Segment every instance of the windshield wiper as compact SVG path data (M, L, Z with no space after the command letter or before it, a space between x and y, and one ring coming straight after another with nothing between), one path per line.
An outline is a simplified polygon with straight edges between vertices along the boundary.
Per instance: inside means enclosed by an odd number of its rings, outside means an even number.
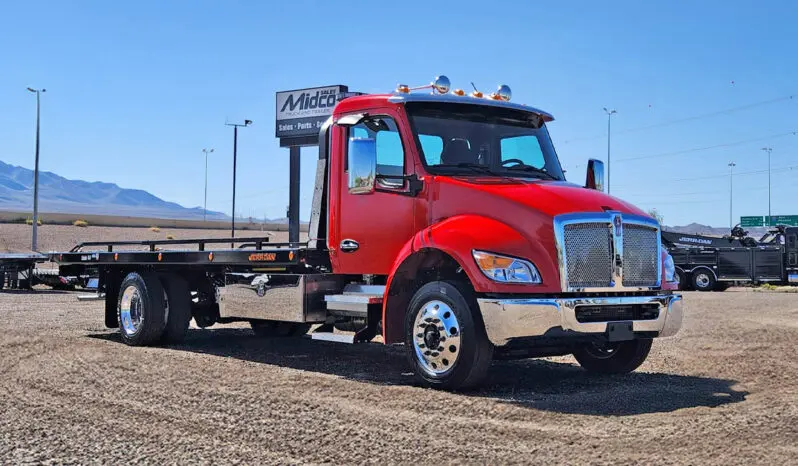
M558 180L558 178L553 175L549 173L544 169L528 165L515 165L510 167L506 168L506 170L511 171L513 170L529 172L537 174L542 175L552 180Z
M496 176L497 174L494 172L487 166L475 163L465 162L461 162L454 164L438 164L433 166L436 168L466 168L478 173L483 173Z

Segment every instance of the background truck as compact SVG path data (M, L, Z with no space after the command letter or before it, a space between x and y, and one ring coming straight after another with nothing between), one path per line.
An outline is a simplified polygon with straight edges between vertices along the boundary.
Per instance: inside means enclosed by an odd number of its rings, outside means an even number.
M798 285L798 227L779 226L770 230L758 240L753 239L739 225L732 229L731 234L723 238L700 235L694 235L663 231L661 235L664 245L674 260L680 290L721 291L734 283L747 284L768 283L786 285Z
M653 338L675 335L682 322L682 297L675 293L673 262L661 245L660 224L642 211L602 192L603 163L590 160L585 187L566 182L545 124L554 118L544 111L511 102L507 85L489 96L454 89L442 75L420 93L401 85L392 94L329 97L328 88L291 92L290 102L278 94L278 114L292 112L298 123L280 121L277 133L310 127L301 117L303 107L337 102L316 136L303 142L320 146L308 241L298 242L298 210L293 205L289 243L271 244L267 238L236 239L236 248L208 249L211 245L232 240L190 240L154 242L85 243L68 252L52 254L63 275L80 276L96 269L105 295L105 324L118 329L125 344L152 345L181 341L192 317L199 327L246 320L260 336L305 335L313 325L312 339L365 343L379 336L384 344L404 343L409 362L422 384L450 389L472 387L483 379L493 357L516 358L572 354L589 372L622 373L634 370L647 358ZM291 203L298 199L298 173L292 169ZM147 250L129 251L134 244Z

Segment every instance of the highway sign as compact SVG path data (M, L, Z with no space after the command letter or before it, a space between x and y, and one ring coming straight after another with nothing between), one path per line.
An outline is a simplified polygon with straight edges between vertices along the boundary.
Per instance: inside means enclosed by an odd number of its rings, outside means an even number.
M769 226L783 225L790 226L798 226L798 215L781 215L777 216L766 217Z
M740 223L742 227L760 227L764 226L764 216L742 216L740 219Z

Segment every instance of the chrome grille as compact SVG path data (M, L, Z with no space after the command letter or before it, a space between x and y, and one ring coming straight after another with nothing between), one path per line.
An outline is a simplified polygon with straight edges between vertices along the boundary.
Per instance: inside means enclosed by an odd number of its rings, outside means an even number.
M623 234L623 286L634 287L649 287L657 285L659 274L658 266L659 262L659 249L657 229L642 225L630 224L625 224Z
M567 266L567 278L569 287L577 288L598 287L611 287L613 273L612 268L611 254L612 248L611 243L612 239L608 223L594 222L592 223L578 223L565 225L563 233L565 258Z

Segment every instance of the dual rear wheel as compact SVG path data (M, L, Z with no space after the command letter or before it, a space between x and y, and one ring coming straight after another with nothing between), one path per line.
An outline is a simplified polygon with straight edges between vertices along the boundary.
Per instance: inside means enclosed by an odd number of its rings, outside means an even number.
M189 287L186 280L176 275L160 275L154 272L131 272L121 282L117 308L117 316L122 340L127 344L134 346L151 345L161 343L178 343L184 339L191 317L191 305Z

